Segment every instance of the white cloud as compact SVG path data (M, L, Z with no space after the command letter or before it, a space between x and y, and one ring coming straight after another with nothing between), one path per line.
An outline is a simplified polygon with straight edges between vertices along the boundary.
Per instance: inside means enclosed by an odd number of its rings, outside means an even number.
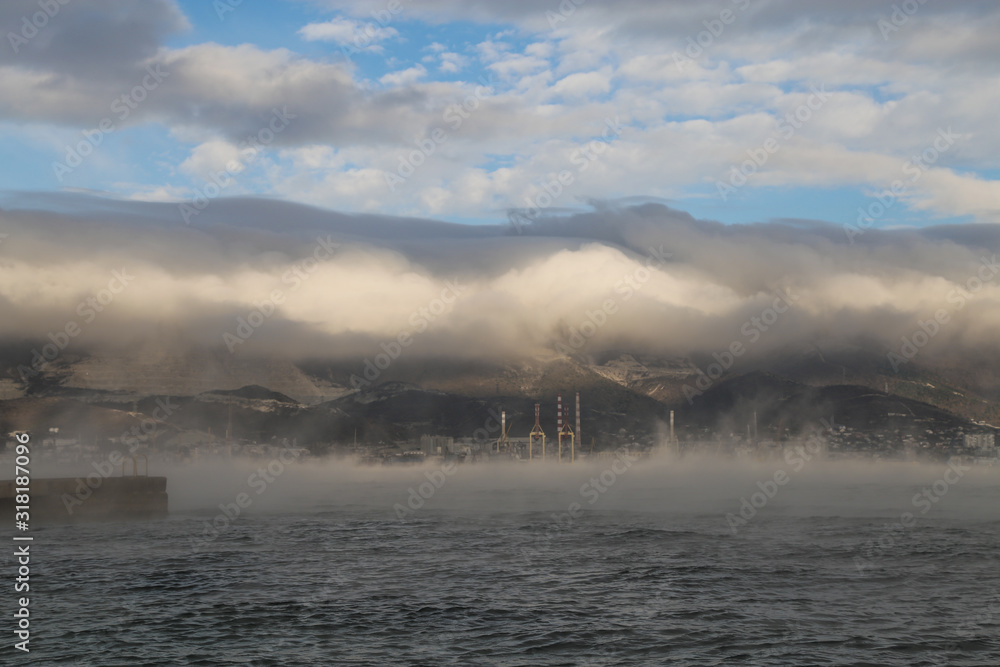
M571 74L556 82L552 89L555 94L567 97L574 97L581 98L605 94L610 91L611 68L604 68L600 71Z
M174 3L151 0L147 5L120 3L121 12L90 12L67 5L50 29L61 37L45 49L0 54L0 121L13 127L30 122L32 141L61 160L66 144L110 114L110 104L142 82L148 67L161 67L169 75L115 129L162 125L185 158L163 178L189 181L136 185L135 196L164 197L223 166L243 140L264 128L276 108L296 116L268 149L283 153L250 187L328 206L410 213L494 217L504 205L517 205L601 127L605 118L620 116L629 130L560 196L568 205L579 197L696 196L775 132L778 119L802 106L812 85L825 85L830 98L748 182L747 187L855 187L862 193L886 187L910 158L924 150L941 127L953 127L961 138L906 195L902 205L938 216L970 216L987 223L1000 217L995 174L1000 165L1000 138L995 119L1000 100L995 68L1000 48L993 36L1000 25L1000 10L994 2L926 3L904 28L883 40L875 25L888 8L860 0L810 4L807 12L790 0L755 0L680 69L674 59L732 1L587 0L553 29L538 4L527 0L407 3L397 23L372 22L373 12L385 12L384 0L325 0L319 4L337 12L330 20L311 23L298 30L302 39L373 50L393 39L415 42L424 60L386 58L374 71L280 49L200 43L180 48L167 47L165 36L187 25ZM447 138L396 193L389 193L373 175L394 171L417 137L425 137L442 127ZM457 19L485 25L472 42L433 41L421 48L426 20L439 27ZM483 68L498 79L456 128L446 120L446 109L473 96ZM96 15L95 34L122 34L101 50L81 40ZM90 168L121 182L122 177L105 169L113 153L93 156ZM135 22L138 38L120 30L125 19ZM0 5L0 18L13 14L8 3Z
M213 173L227 170L232 166L241 164L239 150L237 146L223 140L213 140L199 145L192 151L190 156L181 163L180 170L203 179L209 179Z
M489 68L505 79L516 77L521 77L533 73L549 69L549 62L536 57L523 55L512 54L505 56L489 65Z
M730 227L694 219L660 205L601 210L559 221L535 223L521 236L503 227L471 227L424 220L349 215L311 210L292 204L260 199L217 200L202 213L196 228L163 221L163 204L97 200L80 196L62 202L81 212L96 208L107 213L81 225L74 215L4 210L0 217L21 250L8 260L0 290L0 338L17 338L59 329L82 296L107 286L111 266L135 277L113 307L84 331L80 345L119 343L168 328L172 337L220 347L222 334L283 282L282 275L317 249L316 237L343 242L335 257L321 260L309 280L289 291L270 321L239 353L293 351L303 356L350 357L405 330L416 307L432 301L450 280L463 286L461 298L426 331L412 353L482 356L484 349L514 358L550 350L607 298L616 300L616 312L587 344L591 354L624 344L661 353L725 350L742 324L773 302L770 286L783 281L798 299L794 308L761 342L760 349L823 337L864 335L892 347L931 311L950 307L949 294L975 276L984 281L927 350L946 348L957 340L994 356L998 345L994 329L1000 322L1000 269L982 246L996 246L1000 229L988 228L970 241L969 228L877 233L850 244L835 226L766 223ZM380 175L354 168L330 184L342 193L378 188ZM490 191L490 175L477 171L461 181L476 199ZM665 259L652 257L650 248L669 254Z
M299 30L298 34L308 41L330 41L342 46L350 46L359 50L371 49L381 42L398 37L399 33L395 28L382 26L372 22L361 22L341 17L337 17L329 21L320 23L310 23Z
M451 52L445 52L440 54L440 71L447 73L457 73L469 65L469 59L457 53Z
M383 85L392 86L402 86L409 85L423 78L427 75L427 70L423 66L418 64L416 66L384 75L379 80Z

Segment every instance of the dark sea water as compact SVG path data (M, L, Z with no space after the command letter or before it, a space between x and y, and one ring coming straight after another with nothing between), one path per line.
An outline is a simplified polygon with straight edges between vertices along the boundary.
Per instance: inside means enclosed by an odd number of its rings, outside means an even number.
M527 481L482 470L449 480L426 505L399 519L392 510L422 478L417 471L393 472L391 479L364 472L346 476L315 494L304 491L317 477L283 479L283 491L234 521L211 541L191 547L212 518L211 501L225 502L232 489L208 490L186 504L176 488L178 510L158 522L66 526L34 530L31 590L32 652L27 655L5 648L3 664L75 665L1000 665L1000 500L995 475L968 476L922 516L910 498L936 478L934 468L873 478L850 471L802 473L734 534L726 519L770 472L763 468L729 473L631 471L590 505L578 489L583 471L540 474ZM891 528L907 510L918 516L909 528ZM567 510L573 501L585 507L574 519Z

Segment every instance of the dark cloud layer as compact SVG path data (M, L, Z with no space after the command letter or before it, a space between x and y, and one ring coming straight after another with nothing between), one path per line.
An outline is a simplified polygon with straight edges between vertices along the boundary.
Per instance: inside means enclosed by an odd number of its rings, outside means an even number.
M283 301L234 353L339 359L364 358L405 333L414 339L407 356L520 358L567 351L588 355L622 347L665 354L713 353L741 340L756 355L787 345L831 338L875 340L891 350L942 309L949 317L926 349L996 350L1000 308L996 255L1000 250L1000 227L952 226L920 230L870 231L850 242L842 229L819 221L785 220L733 227L702 220L660 204L615 207L538 221L519 231L508 225L467 226L428 220L349 215L266 199L215 200L189 227L181 222L175 205L111 201L87 196L22 195L8 198L0 223L8 235L0 249L0 335L4 340L41 339L79 317L79 305L106 288L117 270L135 277L92 322L82 323L81 345L117 344L161 337L173 344L225 347L224 336L279 291ZM778 295L793 294L792 306L762 328L752 322L769 319ZM316 249L339 244L331 258ZM51 212L72 205L75 214Z

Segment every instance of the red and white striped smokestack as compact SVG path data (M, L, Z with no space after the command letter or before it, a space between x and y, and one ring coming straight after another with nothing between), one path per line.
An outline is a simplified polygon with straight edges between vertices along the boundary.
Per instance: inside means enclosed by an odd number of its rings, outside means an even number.
M576 394L576 443L582 443L580 431L581 431L581 422L580 395L578 391Z
M563 411L562 398L561 394L557 394L557 426L558 432L562 432L563 422Z
M536 402L535 407L535 413L536 419L535 426L539 428L540 430L540 404Z

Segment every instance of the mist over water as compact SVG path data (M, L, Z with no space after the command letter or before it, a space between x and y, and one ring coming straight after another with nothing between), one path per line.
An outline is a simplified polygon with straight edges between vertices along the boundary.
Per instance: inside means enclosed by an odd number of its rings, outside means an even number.
M666 456L619 462L612 481L613 458L577 462L369 467L341 459L288 464L257 494L268 461L219 461L179 466L153 463L151 473L168 475L172 515L162 522L65 525L37 531L39 638L55 648L47 659L98 654L105 665L291 665L334 664L495 665L806 664L987 665L1000 660L1000 593L995 572L1000 541L1000 468L970 468L945 488L947 464L810 461L799 470L781 462ZM728 517L767 497L752 517L732 530ZM253 501L234 518L219 519L241 492ZM937 499L924 514L913 498L927 489ZM781 468L789 475L786 484L767 485ZM900 527L904 512L915 518Z
M579 503L583 511L594 510L709 515L739 512L741 501L762 493L768 501L759 511L759 517L814 516L876 517L910 511L922 516L966 520L1000 520L1000 467L957 466L954 473L947 462L907 462L833 461L822 458L762 461L700 455L657 454L651 457L583 459L571 464L547 461L464 464L437 462L390 466L359 465L354 458L305 458L286 465L275 459L222 459L182 464L151 461L150 475L167 476L171 513L187 514L218 513L220 504L230 503L242 492L253 500L243 514L345 511L381 512L395 517L394 505L402 505L412 514L427 511L482 513L565 512L571 503ZM46 477L86 477L88 465L47 465L38 469ZM923 501L915 510L912 498L927 488L932 491L931 508L923 513Z
M944 462L883 462L828 458L787 441L785 456L765 460L659 450L649 457L618 450L559 464L556 460L363 465L353 458L312 458L296 447L254 459L238 456L177 463L152 455L147 472L168 478L169 518L141 523L88 523L38 528L32 543L33 625L46 656L24 664L181 665L684 665L763 664L991 665L1000 663L1000 509L1000 468ZM34 476L90 479L109 464L97 455L69 466L39 459Z
M893 463L809 461L799 471L780 460L764 462L708 457L635 459L621 474L612 471L613 458L569 464L545 463L452 464L450 474L441 474L442 464L403 466L360 466L349 459L316 461L286 466L266 487L249 485L247 479L267 468L267 462L215 462L156 469L168 477L171 508L173 512L197 512L214 509L241 492L248 492L255 501L249 511L299 512L359 509L392 513L394 504L407 504L411 488L419 492L433 486L434 491L419 510L496 512L564 511L571 502L579 502L584 509L696 514L737 511L742 497L748 498L782 469L789 477L769 499L761 515L876 516L913 510L911 497L940 480L949 467L947 463ZM1000 468L969 467L927 514L973 519L1000 519ZM428 476L444 480L438 488Z

